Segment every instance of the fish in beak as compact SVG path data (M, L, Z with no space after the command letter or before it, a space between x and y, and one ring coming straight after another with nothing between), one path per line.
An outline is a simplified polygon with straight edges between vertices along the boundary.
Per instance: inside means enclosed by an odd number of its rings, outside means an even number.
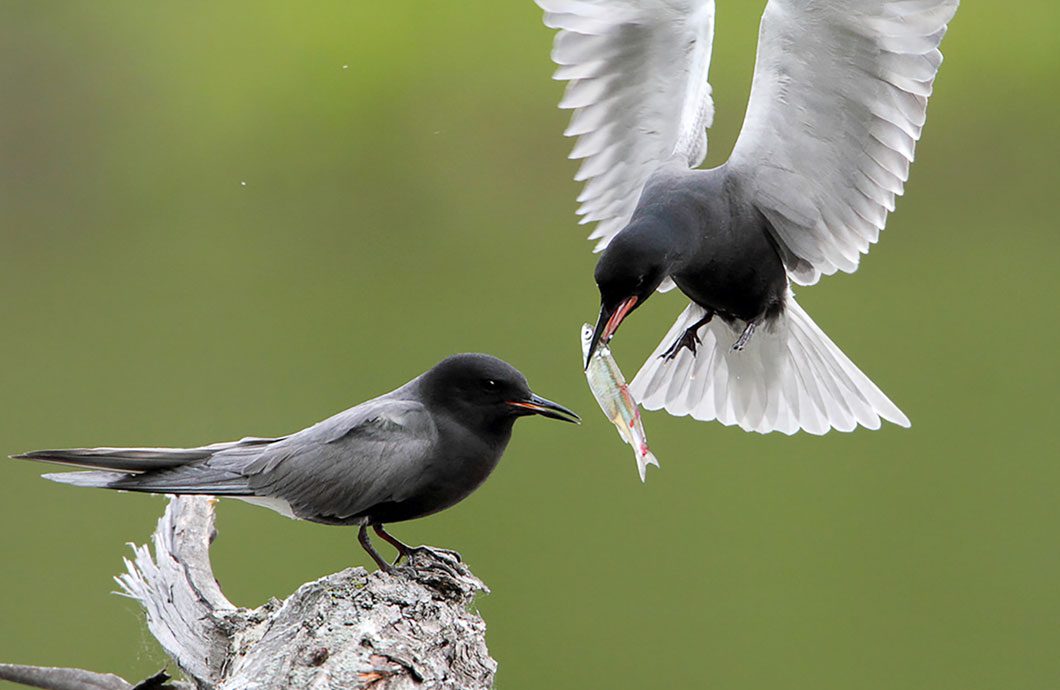
M600 312L589 347L585 362L585 368L587 369L590 361L598 345L602 342L609 342L626 316L635 308L638 302L638 297L634 295L623 300L612 310L602 303Z

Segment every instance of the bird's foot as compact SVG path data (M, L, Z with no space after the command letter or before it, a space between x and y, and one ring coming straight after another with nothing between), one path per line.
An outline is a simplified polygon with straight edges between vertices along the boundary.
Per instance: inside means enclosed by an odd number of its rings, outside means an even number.
M379 565L380 569L389 574L395 574L399 568L407 568L413 571L418 570L414 561L421 559L428 560L441 565L452 574L458 574L462 563L461 555L455 551L422 545L413 547L406 544L387 532L382 525L373 525L374 531L398 550L398 555L393 564L385 563L372 548L369 552ZM406 560L404 565L398 566L402 559Z
M755 331L756 326L756 322L750 321L732 347L733 351L742 351L750 341Z
M694 329L688 329L674 341L667 351L660 356L667 361L672 360L679 354L682 349L687 349L691 351L694 357L697 351L697 346L702 343Z
M457 563L462 563L462 556L457 552L452 550L435 547L421 545L414 547L407 547L406 552L400 555L405 557L407 561L411 561L413 556L424 555L431 557L437 560L450 561L454 561Z
M468 571L463 564L460 554L455 551L421 545L416 547L409 547L404 555L406 563L400 567L412 577L418 581L425 582L432 582L440 586L444 586L446 582L454 578L460 578Z
M672 344L668 350L660 356L667 361L674 359L679 354L681 350L687 348L692 352L694 357L697 352L697 346L702 343L697 334L699 329L710 322L716 313L712 310L707 308L702 318L686 329L684 333Z

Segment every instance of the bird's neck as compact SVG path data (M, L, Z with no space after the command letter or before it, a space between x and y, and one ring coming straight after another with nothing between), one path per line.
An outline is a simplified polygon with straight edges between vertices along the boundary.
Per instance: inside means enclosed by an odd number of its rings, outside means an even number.
M695 248L695 234L691 225L678 215L671 214L661 215L654 213L655 209L648 209L639 218L635 218L622 232L620 242L628 242L630 246L636 247L641 259L649 259L653 265L664 267L667 276L678 269Z

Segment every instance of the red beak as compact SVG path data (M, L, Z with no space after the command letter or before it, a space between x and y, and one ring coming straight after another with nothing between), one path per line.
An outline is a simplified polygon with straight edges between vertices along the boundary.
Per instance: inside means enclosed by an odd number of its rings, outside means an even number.
M598 346L602 342L606 343L610 340L626 316L631 312L638 302L638 296L632 296L620 302L617 308L609 314L606 308L602 305L585 363L586 369Z
M638 296L631 296L619 304L618 308L612 313L605 326L601 338L606 341L609 341L624 319L635 306L638 301Z

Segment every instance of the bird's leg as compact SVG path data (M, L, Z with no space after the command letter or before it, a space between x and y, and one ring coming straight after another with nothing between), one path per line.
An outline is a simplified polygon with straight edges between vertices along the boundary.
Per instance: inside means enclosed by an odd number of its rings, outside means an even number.
M697 351L697 347L701 342L697 334L699 329L711 321L715 314L713 310L708 309L703 317L693 325L686 329L684 333L679 337L661 357L667 360L671 360L675 358L680 351L685 348L689 349L694 356Z
M377 524L372 526L375 533L393 546L399 552L393 563L396 565L404 556L407 559L413 548L405 544L392 535L385 531L382 526Z
M735 351L740 351L747 345L754 333L757 323L756 321L749 321L740 336L734 344L732 348Z
M380 569L387 573L393 573L393 567L382 558L380 554L376 551L371 542L367 530L367 525L361 525L358 534L358 540L363 549L369 554L376 563Z
M395 565L403 556L408 562L413 554L422 553L429 553L437 558L439 555L450 556L459 562L463 562L460 554L451 550L425 546L420 546L412 547L402 542L392 535L385 531L381 525L373 525L373 529L379 536L387 541L399 551L399 557L394 561Z

